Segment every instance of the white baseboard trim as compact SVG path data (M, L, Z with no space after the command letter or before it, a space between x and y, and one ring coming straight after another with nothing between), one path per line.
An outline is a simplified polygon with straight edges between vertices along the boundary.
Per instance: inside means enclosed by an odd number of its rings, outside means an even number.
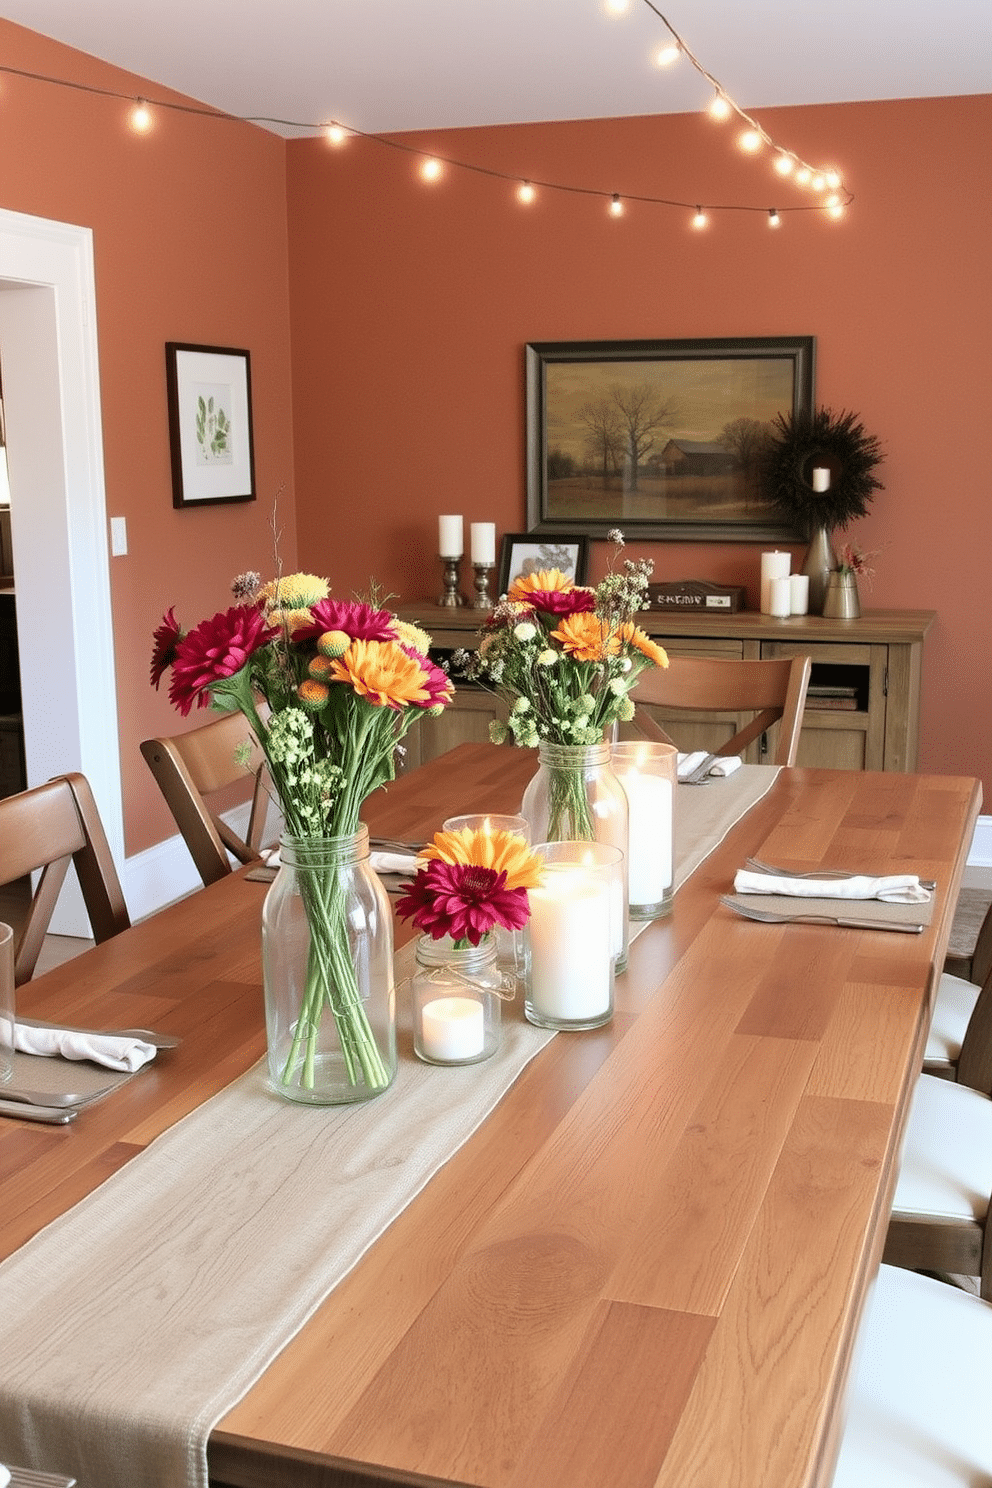
M968 866L992 867L992 816L979 816L977 822L968 858Z

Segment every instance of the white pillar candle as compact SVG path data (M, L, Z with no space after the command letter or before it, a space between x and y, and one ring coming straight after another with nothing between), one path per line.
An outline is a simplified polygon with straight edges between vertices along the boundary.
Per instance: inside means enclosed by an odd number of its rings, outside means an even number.
M761 587L760 608L762 613L770 613L770 586L773 579L789 577L791 565L791 555L787 552L777 550L761 554Z
M439 997L425 1004L421 1011L421 1043L424 1055L428 1058L443 1062L473 1059L482 1053L484 1045L484 1012L481 1002L469 997Z
M828 467L817 466L812 469L812 486L815 492L825 492L829 489L830 483L830 471Z
M457 558L463 555L464 548L463 539L463 519L461 515L440 515L438 519L439 527L439 556L447 558Z
M805 574L798 574L790 576L790 610L792 615L803 615L808 613L809 603L809 576Z
M579 1022L605 1014L611 1005L613 968L616 951L616 934L613 881L610 875L598 877L579 864L545 863L542 886L528 890L529 908L530 978L529 1001L537 1015L557 1020Z
M628 891L632 911L638 907L659 904L669 895L673 881L673 790L670 780L642 772L634 766L626 770L615 767L628 799L629 820Z
M471 549L471 560L474 564L491 565L495 564L495 523L487 522L471 523L470 535Z
M768 613L775 617L784 617L791 614L791 597L792 593L790 576L782 578L773 578L770 583L769 594L769 606Z

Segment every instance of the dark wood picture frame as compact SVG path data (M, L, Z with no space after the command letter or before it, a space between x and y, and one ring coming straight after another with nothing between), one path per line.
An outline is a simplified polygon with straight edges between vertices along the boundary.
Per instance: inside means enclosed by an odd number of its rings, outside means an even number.
M629 539L757 542L802 540L764 496L758 475L761 441L769 439L774 415L813 411L816 342L814 336L760 338L532 343L525 347L527 426L527 526L535 533L581 533L598 538L619 527Z
M588 558L588 536L562 532L546 539L529 532L505 534L502 539L500 560L498 594L505 594L511 582L519 573L541 568L557 568L578 585L585 583Z
M173 495L173 505L177 508L232 502L248 502L256 500L251 397L250 353L243 349L171 342L165 348Z

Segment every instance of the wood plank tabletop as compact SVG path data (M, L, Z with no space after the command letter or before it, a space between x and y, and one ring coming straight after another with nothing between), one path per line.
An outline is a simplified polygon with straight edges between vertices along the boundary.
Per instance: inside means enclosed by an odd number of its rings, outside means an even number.
M788 770L679 891L672 917L651 925L632 943L629 969L617 982L616 1017L605 1029L554 1037L482 1126L383 1235L210 1438L211 1481L243 1488L348 1488L360 1484L469 1484L479 1488L736 1488L800 1488L828 1484L852 1335L882 1247L901 1133L980 798L976 782L949 777ZM0 1120L0 1255L6 1255L264 1053L258 924L265 887L234 875L18 991L23 1014L101 1026L150 1025L183 1035L184 1044L68 1129ZM939 882L933 920L921 937L810 926L764 926L736 919L718 901L747 854L799 867L838 863L875 871L912 870ZM514 810L535 763L529 752L469 744L403 778L368 804L365 816L374 835L421 840L454 810Z

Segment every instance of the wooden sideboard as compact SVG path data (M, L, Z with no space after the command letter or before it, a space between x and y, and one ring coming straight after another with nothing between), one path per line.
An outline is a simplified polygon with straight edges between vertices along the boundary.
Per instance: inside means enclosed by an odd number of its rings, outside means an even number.
M751 612L720 616L652 611L641 613L638 623L674 657L681 655L752 658L810 655L813 662L811 685L800 741L798 763L803 766L862 770L915 771L918 767L923 642L936 616L932 611L872 610L852 622L813 616L778 618ZM459 683L455 701L440 720L426 722L407 736L407 768L433 758L462 743L487 740L489 723L500 714L498 701L484 689ZM437 655L474 646L486 615L470 609L447 609L428 601L397 606L399 616L417 622L431 634ZM716 748L739 727L737 718L655 713L682 748ZM747 757L759 763L769 741L764 739L752 745Z

